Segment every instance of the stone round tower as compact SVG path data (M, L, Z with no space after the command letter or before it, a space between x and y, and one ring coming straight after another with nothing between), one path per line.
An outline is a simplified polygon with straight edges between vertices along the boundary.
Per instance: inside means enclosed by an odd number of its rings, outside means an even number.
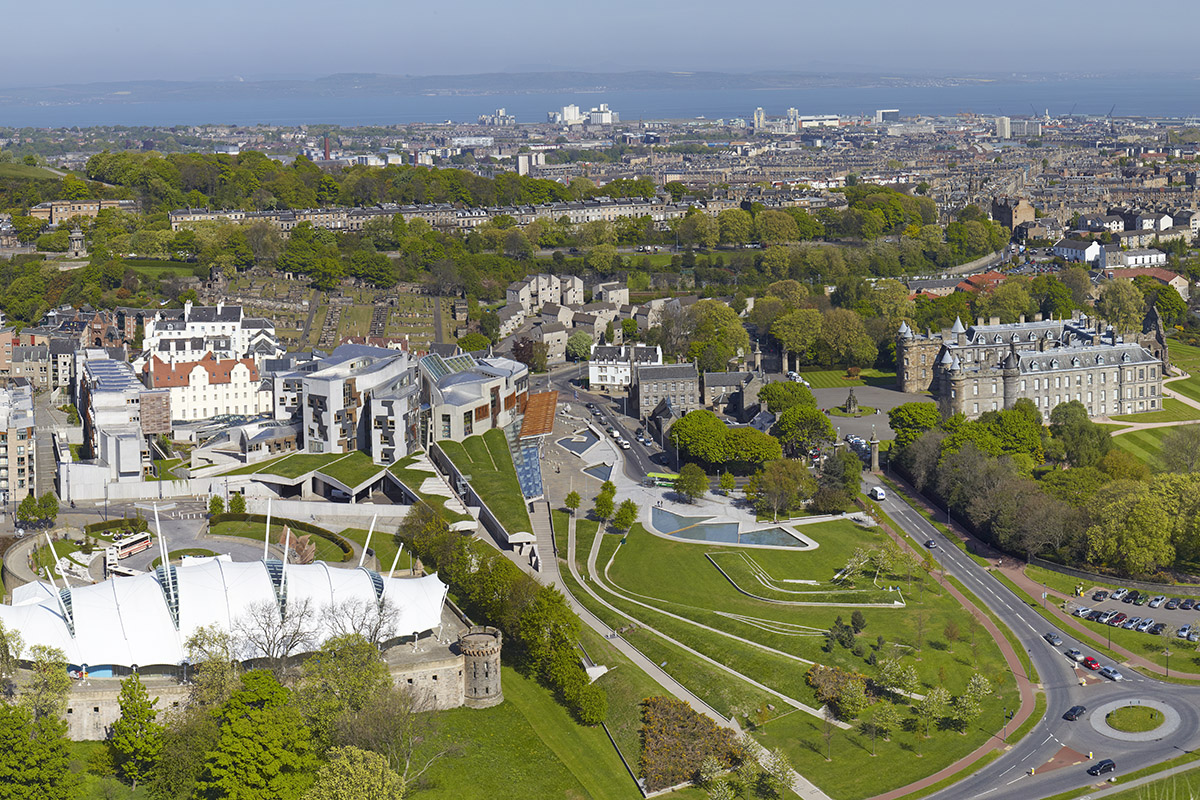
M503 701L501 681L500 656L503 636L498 629L488 626L473 626L461 637L457 645L464 658L464 705L469 708L483 709L496 705Z

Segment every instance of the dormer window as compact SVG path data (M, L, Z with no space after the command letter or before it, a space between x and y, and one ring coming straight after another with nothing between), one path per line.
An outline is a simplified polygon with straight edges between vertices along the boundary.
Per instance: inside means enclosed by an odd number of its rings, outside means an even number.
M1059 365L1059 363L1057 359L1055 359L1050 362L1050 368L1053 369L1058 369Z

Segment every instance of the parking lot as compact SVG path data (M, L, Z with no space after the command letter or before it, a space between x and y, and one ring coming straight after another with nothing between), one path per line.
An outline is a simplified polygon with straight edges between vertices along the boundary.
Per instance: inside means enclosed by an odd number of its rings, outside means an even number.
M1173 638L1188 638L1193 642L1200 641L1200 607L1196 607L1197 599L1154 593L1132 591L1115 601L1110 595L1100 599L1093 593L1072 601L1067 609L1073 614L1084 617L1094 622L1102 622L1101 614L1126 615L1118 626L1128 630L1136 630L1149 634L1155 625L1163 624ZM1177 637L1177 631L1187 625L1191 637ZM1129 620L1138 618L1138 623L1131 625ZM1145 620L1152 620L1152 624L1147 625ZM1161 602L1156 602L1157 598L1162 598Z

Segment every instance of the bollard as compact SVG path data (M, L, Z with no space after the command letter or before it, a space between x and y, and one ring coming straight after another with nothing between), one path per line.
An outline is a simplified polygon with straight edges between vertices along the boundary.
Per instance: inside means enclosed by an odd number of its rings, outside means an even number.
M1031 776L1035 775L1035 768L1033 767L1031 767L1029 771L1029 773Z
M1094 758L1093 753L1092 751L1089 751L1087 755L1087 759L1091 760Z

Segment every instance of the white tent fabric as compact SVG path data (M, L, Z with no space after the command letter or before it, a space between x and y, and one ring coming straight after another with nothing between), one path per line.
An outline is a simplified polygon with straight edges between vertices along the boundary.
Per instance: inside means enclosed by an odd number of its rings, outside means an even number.
M201 626L216 625L229 631L251 607L265 602L275 605L276 594L265 562L234 562L225 558L188 558L174 570L175 590L179 599L179 626L176 630L167 602L167 593L154 572L128 577L118 577L93 585L71 588L70 593L75 632L72 636L56 591L47 583L24 585L14 592L14 605L0 605L0 623L19 632L26 646L45 645L61 649L72 664L130 666L178 665L185 659L184 642ZM319 612L349 602L362 604L377 602L374 574L365 569L340 569L320 562L306 565L287 564L286 575L288 605L309 599L319 644L332 634ZM395 636L408 636L431 630L439 626L448 588L435 574L419 578L383 578L383 597L396 608Z

